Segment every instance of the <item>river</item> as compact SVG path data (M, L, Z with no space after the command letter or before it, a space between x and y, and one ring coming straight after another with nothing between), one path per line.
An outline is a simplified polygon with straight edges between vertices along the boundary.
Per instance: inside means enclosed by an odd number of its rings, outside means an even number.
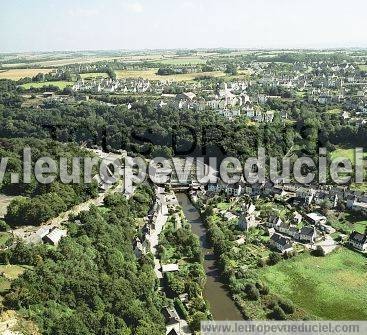
M220 280L220 273L215 264L215 257L212 249L211 249L206 237L206 229L201 220L198 210L194 207L186 194L182 193L176 193L177 198L186 218L192 227L192 231L200 238L204 259L204 265L207 277L206 284L204 290L204 297L209 303L211 312L213 315L214 320L244 320L240 312L231 298L229 293L223 284Z

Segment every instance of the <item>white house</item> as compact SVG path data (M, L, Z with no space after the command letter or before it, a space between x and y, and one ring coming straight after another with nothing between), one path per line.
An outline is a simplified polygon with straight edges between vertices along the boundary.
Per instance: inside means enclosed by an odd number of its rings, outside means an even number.
M321 224L325 224L327 220L328 219L324 216L318 213L310 213L305 215L308 221L316 225Z
M283 253L287 253L293 251L293 248L291 239L285 237L279 234L276 233L272 235L269 242L270 246L274 247L275 248L279 251Z
M256 219L254 215L242 215L239 220L238 222L239 228L245 231L248 231L250 228L255 227L258 225Z
M302 227L299 233L299 239L302 241L308 242L313 244L316 237L316 231L315 227L309 227L305 226L303 227Z
M179 267L178 264L165 264L167 265L162 265L162 273L172 272L176 272L179 271Z
M349 238L349 242L351 246L352 246L356 249L364 252L367 251L367 234L361 234L355 231L353 231L350 236Z
M367 214L367 203L365 202L361 202L357 201L354 197L354 199L351 199L347 200L347 208L352 210L362 212L366 214Z
M50 229L48 234L45 235L42 239L44 243L54 245L54 246L58 245L58 244L63 237L67 236L67 232L66 230L62 230L55 227Z

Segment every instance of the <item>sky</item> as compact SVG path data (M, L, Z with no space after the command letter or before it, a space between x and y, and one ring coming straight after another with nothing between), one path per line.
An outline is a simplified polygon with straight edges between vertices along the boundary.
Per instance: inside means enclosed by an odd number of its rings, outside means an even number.
M12 52L78 50L115 50L126 49L130 50L153 49L199 48L320 48L367 47L367 0L180 0L19 0L0 0L0 52Z

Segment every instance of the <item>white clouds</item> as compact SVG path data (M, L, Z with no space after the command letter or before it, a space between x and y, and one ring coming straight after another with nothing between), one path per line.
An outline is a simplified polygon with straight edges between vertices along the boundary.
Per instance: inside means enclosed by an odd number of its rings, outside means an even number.
M139 13L143 12L144 8L142 4L137 2L136 3L132 3L128 4L127 5L128 10L134 13Z
M188 9L195 9L196 7L194 3L190 1L185 1L183 2L182 2L181 6L183 7L181 8Z
M100 10L96 8L77 8L73 9L70 9L69 11L69 15L75 17L91 17L96 16L100 14Z

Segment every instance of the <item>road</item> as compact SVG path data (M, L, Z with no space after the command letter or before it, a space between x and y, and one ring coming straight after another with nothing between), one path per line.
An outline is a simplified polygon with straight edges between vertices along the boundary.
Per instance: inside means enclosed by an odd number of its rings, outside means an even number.
M159 259L157 256L157 247L159 243L159 236L163 230L168 218L168 204L178 204L177 198L173 195L166 195L163 188L158 187L156 191L156 198L158 202L160 210L158 211L155 223L155 229L151 231L150 238L150 247L154 258L154 262L155 266L154 271L156 275L159 280L163 278L163 275L161 271L161 264ZM191 333L187 321L181 318L179 321L182 335L191 335ZM159 287L161 291L164 287Z
M12 230L15 237L19 237L27 243L37 244L42 242L42 238L48 233L50 229L56 227L61 229L63 223L67 221L70 215L77 215L82 212L88 210L93 205L98 206L102 205L106 196L123 190L123 186L121 182L119 185L114 188L110 188L104 192L99 194L97 198L91 199L83 203L77 205L65 212L61 213L58 217L51 219L38 227L32 226L25 226Z

